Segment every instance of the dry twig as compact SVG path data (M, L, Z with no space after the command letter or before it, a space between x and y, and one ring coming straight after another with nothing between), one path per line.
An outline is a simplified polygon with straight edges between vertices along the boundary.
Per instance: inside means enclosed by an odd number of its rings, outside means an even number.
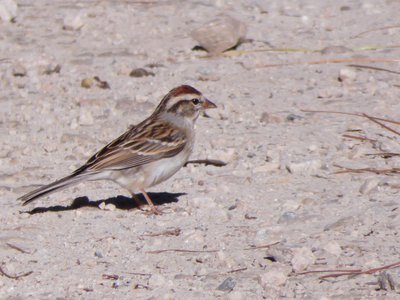
M364 168L357 169L344 167L343 167L339 165L333 165L336 167L344 169L344 170L339 171L335 172L335 174L354 173L371 173L388 175L393 174L400 174L400 168L395 168L397 167L385 169Z
M143 236L155 237L160 236L179 236L181 232L181 229L179 228L173 228L175 229L166 230L161 232L155 233L143 234Z
M302 275L316 273L333 273L321 276L318 278L321 279L334 278L347 275L350 276L354 276L366 274L373 274L382 271L391 269L396 268L400 266L400 262L396 262L391 264L376 268L373 268L365 270L358 269L346 270L316 270L297 273L294 275Z
M147 251L147 253L152 254L157 254L167 252L172 252L189 253L214 253L220 251L218 250L195 250L177 249L163 249L161 250Z
M103 274L102 277L103 279L108 280L117 280L121 277L119 275L113 274Z
M178 249L164 249L160 250L148 251L147 253L153 254L157 254L165 252L172 252L191 253L214 253L220 251L219 249L211 250L196 250ZM276 242L274 243L265 245L255 246L251 246L247 248L241 249L239 249L240 251L247 250L262 249L267 248L280 243L281 242Z
M274 67L290 66L295 65L314 65L318 64L337 63L370 63L374 62L389 63L400 63L400 59L382 58L333 58L331 59L325 59L310 61L291 62L287 63L273 64L268 64L257 66L257 68Z
M261 249L268 248L275 245L279 244L280 243L279 241L271 244L263 245L258 245L260 246L253 245L247 248L242 249L244 250L248 250Z
M400 125L400 122L388 119L371 116L368 116L364 114L358 113L353 113L336 111L324 110L315 110L301 109L302 112L319 113L339 114L345 115L358 116L356 117L372 118L375 120L391 123L393 124Z
M347 65L350 67L365 69L369 69L379 71L383 71L395 74L400 74L400 72L387 69L378 67L364 65L352 64Z
M382 156L384 158L392 157L396 156L400 156L400 153L390 152L383 152L381 153L376 153L364 154L367 156Z
M363 141L376 142L377 142L377 140L368 138L367 137L357 136L347 134L343 134L342 136L347 138L359 140Z
M232 270L226 272L227 274L239 272L247 270L247 267L245 267L241 268Z
M379 121L382 121L380 120L379 120L375 117L370 116L366 114L361 114L370 120L371 121L379 125L385 129L392 132L393 133L398 134L396 135L400 135L400 133L397 131L386 125ZM382 120L385 121L387 120Z
M383 123L384 122L393 123L391 124L400 125L400 122L388 119L375 117L376 116L371 116L364 113L360 114L361 113L352 113L336 111L312 110L308 110L304 109L300 111L306 112L317 113L324 113L337 114L348 115L366 118L372 122L393 133L400 136L400 132L390 127ZM333 165L340 168L344 170L335 172L335 174L350 173L366 173L364 172L379 174L389 175L396 174L400 174L400 168L396 167L385 169L363 168L358 169L350 168L343 167L338 165ZM371 139L364 137L360 137L346 134L342 136L344 137L362 140L362 141L367 140L372 142L376 142L376 140ZM396 153L381 153L377 154L368 154L371 155L385 155L389 157L392 156L399 155Z
M25 254L29 254L30 253L17 246L10 243L6 243L7 246L20 252Z
M33 273L33 271L30 271L22 274L16 275L11 275L9 274L5 271L4 270L2 266L0 266L0 275L2 275L10 279L13 279L17 280L23 277L29 276L29 275Z
M350 37L353 38L357 38L361 36L362 35L373 32L378 31L386 30L388 29L399 28L400 26L400 25L391 25L393 26L388 26L372 29L365 31L362 32L357 34L357 35Z

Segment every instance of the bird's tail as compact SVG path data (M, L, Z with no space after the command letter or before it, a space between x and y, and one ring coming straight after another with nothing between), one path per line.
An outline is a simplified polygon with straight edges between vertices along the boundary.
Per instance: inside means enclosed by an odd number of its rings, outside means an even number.
M23 202L23 206L41 197L62 189L66 188L70 186L78 183L84 180L87 180L87 174L78 174L74 173L74 174L68 176L54 182L50 184L43 186L24 195L17 199Z

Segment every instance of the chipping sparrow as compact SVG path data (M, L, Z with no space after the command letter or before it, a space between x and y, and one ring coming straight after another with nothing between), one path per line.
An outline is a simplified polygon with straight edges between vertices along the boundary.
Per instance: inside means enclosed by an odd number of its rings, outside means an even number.
M195 134L194 124L201 111L211 108L216 108L215 104L208 100L196 89L186 84L173 89L164 97L151 116L137 125L130 128L122 135L107 145L90 158L85 164L68 176L30 192L19 198L25 205L38 198L56 191L86 180L112 180L128 190L137 204L139 203L134 191L139 191L143 194L153 213L159 213L145 190L169 178L179 170L187 161L193 149Z

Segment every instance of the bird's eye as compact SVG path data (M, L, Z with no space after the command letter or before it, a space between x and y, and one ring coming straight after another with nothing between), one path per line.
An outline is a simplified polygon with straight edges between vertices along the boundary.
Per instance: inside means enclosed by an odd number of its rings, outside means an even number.
M200 100L196 98L195 98L191 100L194 105L198 105L200 102Z

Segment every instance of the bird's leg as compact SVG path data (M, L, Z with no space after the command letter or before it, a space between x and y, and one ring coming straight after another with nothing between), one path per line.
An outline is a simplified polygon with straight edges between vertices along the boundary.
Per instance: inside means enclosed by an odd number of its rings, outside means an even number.
M132 192L131 194L132 198L134 201L137 207L137 208L141 210L141 205L142 207L143 203L138 197L135 193Z
M157 215L158 215L162 214L160 210L159 211L153 203L151 199L148 195L144 190L141 190L141 191L145 198L149 206L150 206L151 212Z

